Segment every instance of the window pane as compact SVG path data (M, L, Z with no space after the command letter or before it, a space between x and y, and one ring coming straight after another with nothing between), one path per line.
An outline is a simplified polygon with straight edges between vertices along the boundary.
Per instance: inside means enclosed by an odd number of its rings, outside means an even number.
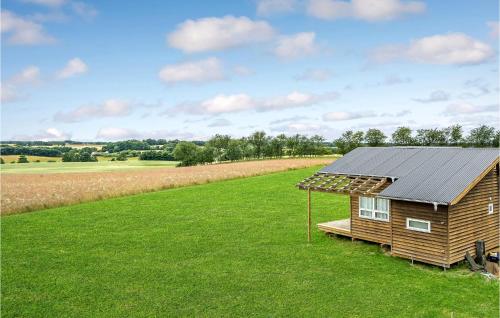
M428 223L414 220L409 220L409 227L414 228L425 230L428 230L429 225Z
M372 211L368 210L360 210L360 215L362 216L371 218L372 216Z
M373 198L364 197L360 197L360 208L370 210L374 209L373 208Z
M387 213L377 212L375 212L375 218L386 220L388 220L389 217Z
M380 211L389 212L389 200L385 199L377 198L376 203L376 209Z

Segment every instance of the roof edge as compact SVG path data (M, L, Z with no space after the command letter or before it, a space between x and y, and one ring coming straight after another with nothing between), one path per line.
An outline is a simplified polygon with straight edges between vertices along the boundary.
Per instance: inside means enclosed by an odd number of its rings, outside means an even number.
M477 185L492 169L500 162L500 159L497 155L497 157L480 175L476 177L473 182L468 185L465 189L450 202L450 205L455 205Z

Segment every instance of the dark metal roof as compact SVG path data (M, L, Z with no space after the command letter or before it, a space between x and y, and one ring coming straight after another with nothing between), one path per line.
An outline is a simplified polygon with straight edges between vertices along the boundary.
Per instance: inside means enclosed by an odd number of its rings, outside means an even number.
M429 202L443 204L449 204L459 195L499 157L499 150L492 148L483 149L475 148L425 147L359 147L321 170L320 173L359 175L386 177L392 178L396 181L378 195L388 198L413 201Z

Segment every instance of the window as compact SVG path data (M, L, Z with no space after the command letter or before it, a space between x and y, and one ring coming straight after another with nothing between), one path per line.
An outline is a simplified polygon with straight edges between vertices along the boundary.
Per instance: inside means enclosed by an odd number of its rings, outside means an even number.
M426 220L421 220L417 219L407 218L406 221L406 228L410 230L423 232L430 233L431 231L431 222Z
M360 197L359 210L359 216L362 218L385 221L389 221L389 200L380 198Z
M488 206L488 214L493 214L494 210L493 211L494 206L493 203L489 203Z

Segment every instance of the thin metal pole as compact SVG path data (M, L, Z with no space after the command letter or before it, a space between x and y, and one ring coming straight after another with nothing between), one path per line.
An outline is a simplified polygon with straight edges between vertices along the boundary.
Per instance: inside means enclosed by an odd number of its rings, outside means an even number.
M312 190L308 189L308 242L311 242L311 191Z

